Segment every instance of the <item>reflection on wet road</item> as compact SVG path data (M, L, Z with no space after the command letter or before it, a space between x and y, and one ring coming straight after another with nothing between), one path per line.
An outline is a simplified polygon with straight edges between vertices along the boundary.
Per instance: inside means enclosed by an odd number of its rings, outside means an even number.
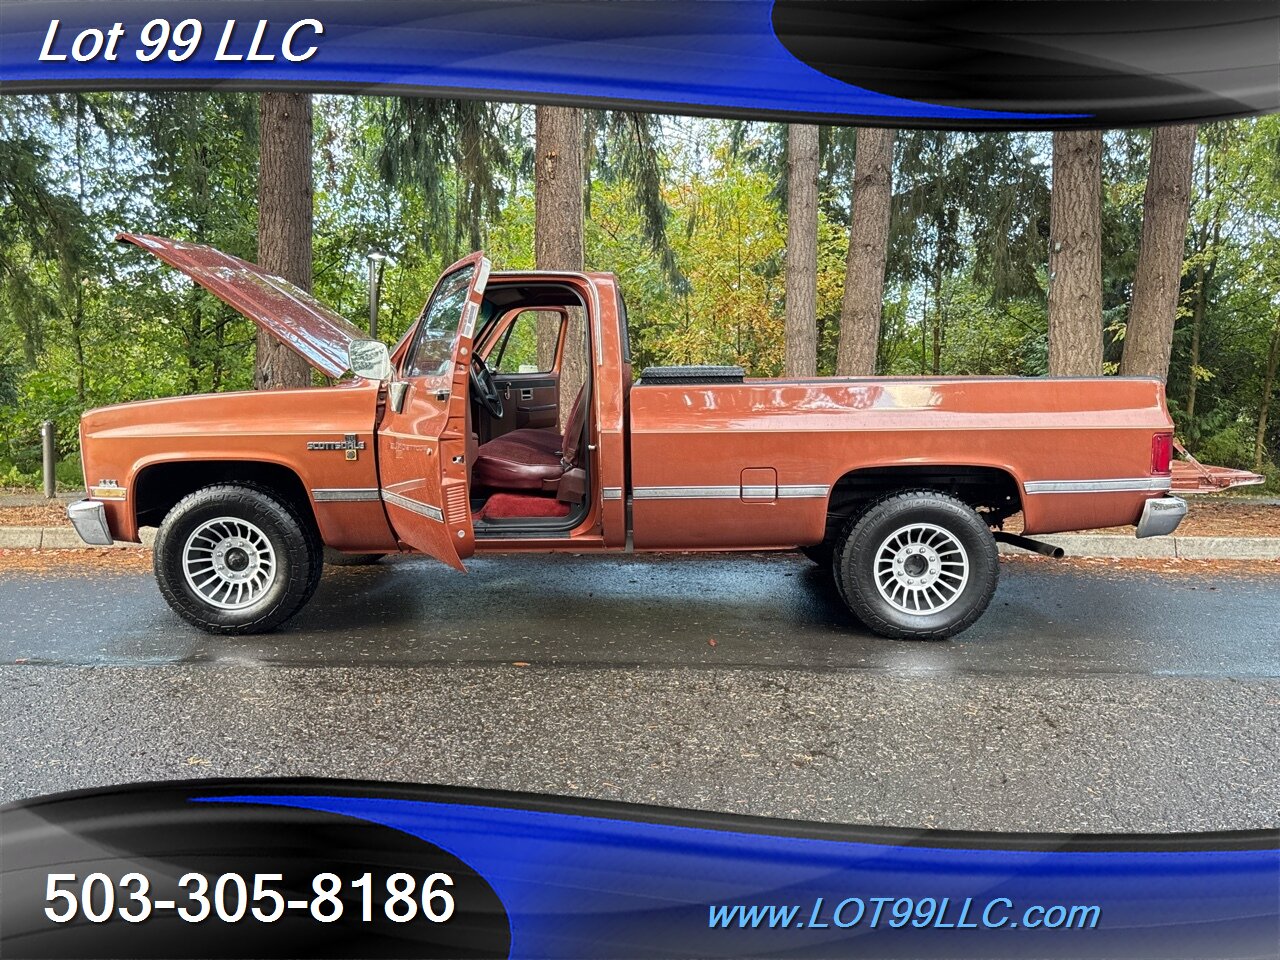
M1272 575L1214 577L1101 568L1086 570L1021 559L1003 564L1000 588L985 618L959 638L943 643L893 642L871 636L846 614L823 573L796 555L617 557L517 555L473 560L467 577L424 559L398 558L373 567L331 569L309 607L277 633L256 637L209 637L186 625L169 611L148 574L64 575L14 572L0 576L0 662L86 664L233 662L320 665L422 665L526 662L557 665L754 666L876 670L900 674L988 673L1054 675L1085 673L1259 677L1280 676L1280 579Z

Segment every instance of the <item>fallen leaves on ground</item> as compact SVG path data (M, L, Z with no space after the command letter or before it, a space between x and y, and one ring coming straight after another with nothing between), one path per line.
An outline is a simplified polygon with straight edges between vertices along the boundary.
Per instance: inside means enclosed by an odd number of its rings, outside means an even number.
M1280 504L1268 504L1241 500L1232 496L1188 496L1188 513L1176 531L1176 536L1257 537L1280 537ZM1131 526L1077 531L1085 533L1133 535ZM1020 513L1006 520L1005 530L1012 533L1022 533L1022 517Z
M66 516L67 503L60 501L45 501L38 504L0 507L0 526L25 526L46 527L69 526L69 522Z
M1029 555L1001 556L1001 562L1015 564L1031 563L1042 564L1053 569L1065 569L1086 572L1099 572L1111 569L1129 572L1142 571L1179 576L1256 578L1260 575L1280 577L1280 560L1224 560L1164 558L1116 558L1070 557L1059 560Z
M60 575L83 573L87 574L105 572L150 572L152 568L152 550L139 548L23 549L0 549L0 574L9 571L34 572L55 572Z

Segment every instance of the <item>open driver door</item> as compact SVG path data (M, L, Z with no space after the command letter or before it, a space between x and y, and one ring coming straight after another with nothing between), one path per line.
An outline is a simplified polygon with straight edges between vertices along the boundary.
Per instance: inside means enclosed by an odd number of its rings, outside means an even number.
M389 383L385 410L377 435L381 493L389 519L399 540L462 571L462 561L474 553L474 535L469 496L469 397L473 337L491 265L479 251L450 266L437 283Z

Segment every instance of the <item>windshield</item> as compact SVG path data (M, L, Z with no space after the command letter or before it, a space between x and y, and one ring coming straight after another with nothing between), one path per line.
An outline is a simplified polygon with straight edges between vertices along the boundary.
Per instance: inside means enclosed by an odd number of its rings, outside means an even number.
M441 376L448 371L456 344L460 320L476 267L473 262L443 277L423 312L418 328L417 340L405 370L405 377Z

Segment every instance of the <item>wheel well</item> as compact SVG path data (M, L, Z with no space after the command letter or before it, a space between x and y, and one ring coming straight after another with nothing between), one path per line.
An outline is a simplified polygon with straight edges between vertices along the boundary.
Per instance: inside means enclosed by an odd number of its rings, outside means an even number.
M840 478L832 488L828 505L827 536L835 534L847 519L867 503L895 490L910 489L930 489L956 497L975 509L993 526L1000 526L1006 518L1022 509L1019 484L1012 475L1000 468L969 466L922 465L869 468L851 471Z
M292 505L314 524L315 519L306 490L298 475L288 468L272 463L253 461L183 461L157 464L144 468L135 479L133 495L138 526L158 526L172 507L189 494L209 485L231 482L251 482L267 488Z

